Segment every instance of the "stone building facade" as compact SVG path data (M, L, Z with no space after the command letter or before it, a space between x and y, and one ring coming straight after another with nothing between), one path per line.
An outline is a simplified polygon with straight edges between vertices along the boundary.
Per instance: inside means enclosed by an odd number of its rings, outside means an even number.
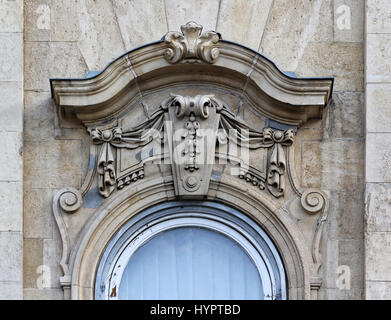
M111 253L107 251L121 228L155 206L182 203L209 210L218 204L242 213L261 228L278 254L276 268L284 271L271 280L271 290L280 289L279 299L391 299L391 143L391 108L391 2L387 0L160 0L152 1L130 0L0 0L0 142L1 146L0 185L0 299L91 299L101 297L97 287L103 285L102 298L116 298L116 286L98 281L106 276L104 261ZM229 153L227 164L202 165L191 174L193 162L186 168L172 163L156 164L138 149L150 144L140 132L170 130L157 124L164 119L181 128L191 126L185 139L197 140L195 125L215 131L219 128L230 138L228 128L247 129L250 139L249 157L235 162ZM221 158L224 136L219 134L211 143L201 144L209 156ZM174 157L175 143L168 134L167 149L158 154L160 160ZM237 176L227 173L228 163L239 168Z

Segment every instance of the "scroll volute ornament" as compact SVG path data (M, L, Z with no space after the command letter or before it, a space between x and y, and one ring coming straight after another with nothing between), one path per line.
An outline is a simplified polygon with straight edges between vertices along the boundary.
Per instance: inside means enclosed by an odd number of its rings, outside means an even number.
M199 60L208 63L215 63L220 53L216 45L220 39L220 35L213 31L208 31L202 34L202 26L201 26L194 22L189 22L186 24L181 26L181 33L177 32L171 32L167 33L164 39L169 46L169 47L165 52L165 57L168 62L173 64L184 60L187 62L195 62Z

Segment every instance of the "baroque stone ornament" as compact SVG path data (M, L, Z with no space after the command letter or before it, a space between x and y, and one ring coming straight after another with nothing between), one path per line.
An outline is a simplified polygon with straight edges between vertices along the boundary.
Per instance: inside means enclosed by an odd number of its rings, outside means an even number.
M83 164L87 171L86 177L79 190L68 188L55 192L53 200L53 213L61 235L63 250L60 263L63 272L60 281L66 299L93 299L94 281L99 260L110 239L125 221L154 205L184 199L206 200L225 204L268 223L262 225L277 243L283 257L292 262L286 265L287 283L292 297L309 299L311 288L318 289L321 285L320 267L322 263L320 241L323 227L327 218L327 196L319 190L301 190L294 175L293 139L296 131L310 119L321 119L332 94L333 78L295 78L281 72L271 60L244 46L221 39L218 33L211 31L202 33L202 27L191 21L183 26L180 32L169 32L163 39L134 49L117 58L96 76L79 79L51 79L51 90L58 109L59 120L76 117L87 128L91 138L89 165ZM233 112L222 100L232 101L240 96L244 103L244 109L254 111L255 123L268 119L266 128L259 127L253 128ZM306 227L294 219L296 211L308 213ZM310 223L314 223L314 229L306 228ZM160 105L146 106L161 101Z
M260 131L254 129L238 118L221 102L212 95L183 96L171 94L149 118L134 128L125 130L118 126L111 128L93 128L89 130L93 144L101 146L96 165L97 169L99 192L106 199L116 188L121 189L131 183L145 177L144 164L154 160L163 160L171 165L173 173L176 196L184 198L202 197L207 194L212 168L216 160L220 163L227 161L233 166L238 166L236 175L262 190L268 189L273 196L277 198L284 195L287 161L284 149L289 147L293 144L294 133L292 129L282 131L265 128ZM139 149L152 143L156 145L137 163L124 170L118 165L121 161L121 149ZM254 165L249 164L249 153L260 149L258 163Z
M172 64L177 63L183 60L186 62L195 62L200 60L207 63L215 63L220 53L216 45L220 39L220 35L213 31L208 31L202 34L202 26L194 22L189 22L186 24L181 26L181 32L171 32L167 33L164 39L169 46L166 50L164 54L167 61Z

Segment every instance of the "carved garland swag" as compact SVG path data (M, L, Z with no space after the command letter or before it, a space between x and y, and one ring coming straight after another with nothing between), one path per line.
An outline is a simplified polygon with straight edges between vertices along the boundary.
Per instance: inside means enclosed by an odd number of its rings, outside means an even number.
M116 187L120 189L134 181L144 178L143 162L138 170L124 177L117 177L116 170L116 148L134 149L143 147L154 141L167 142L165 135L169 121L168 113L171 108L177 119L184 119L183 124L184 129L181 134L182 143L180 152L185 159L184 170L191 172L199 170L200 140L206 138L201 132L202 121L208 119L211 111L218 115L218 132L215 139L213 148L208 152L215 152L214 158L227 158L240 163L240 170L239 177L263 190L267 187L273 196L280 197L284 194L285 184L285 176L287 164L284 148L292 146L294 135L293 129L282 131L265 128L261 131L255 130L235 116L230 110L212 95L189 97L171 94L148 119L132 129L124 131L119 126L107 129L93 128L89 130L93 144L101 145L97 165L99 192L103 197L109 197ZM234 143L235 148L227 147L228 149L245 148L252 150L263 148L268 149L267 164L267 174L264 176L237 157L229 153L216 152L216 147ZM191 190L197 183L191 175L186 181L186 189ZM167 153L157 155L162 160L167 157Z

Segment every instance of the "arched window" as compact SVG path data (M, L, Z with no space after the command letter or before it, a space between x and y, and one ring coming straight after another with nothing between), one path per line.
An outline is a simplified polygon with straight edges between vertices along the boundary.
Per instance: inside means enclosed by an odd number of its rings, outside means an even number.
M251 219L238 211L221 204L206 202L174 202L157 206L143 212L132 219L116 233L108 245L101 259L96 278L95 293L96 299L221 299L248 299L255 300L286 299L286 285L284 268L280 257L272 241L260 227Z

